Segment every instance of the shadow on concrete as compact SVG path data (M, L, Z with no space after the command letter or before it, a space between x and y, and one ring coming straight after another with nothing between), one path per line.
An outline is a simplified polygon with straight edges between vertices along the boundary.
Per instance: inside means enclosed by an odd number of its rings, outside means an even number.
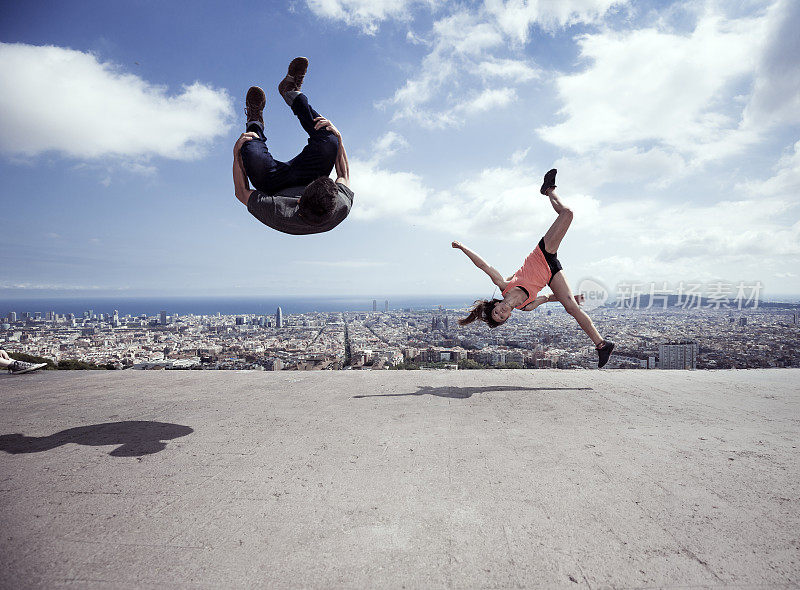
M161 441L185 436L193 432L192 428L182 425L149 421L124 421L98 424L67 429L45 437L30 437L19 434L0 435L0 449L10 454L17 454L47 451L69 443L94 446L121 445L108 454L112 456L121 457L141 456L158 452L166 448L166 443Z
M473 394L482 393L508 391L550 391L565 390L570 391L591 390L594 388L588 387L526 387L504 386L470 387L432 387L424 386L419 388L418 391L409 393L378 394L362 395L353 396L353 398L384 397L414 396L431 395L439 397L458 399L465 399L470 398Z

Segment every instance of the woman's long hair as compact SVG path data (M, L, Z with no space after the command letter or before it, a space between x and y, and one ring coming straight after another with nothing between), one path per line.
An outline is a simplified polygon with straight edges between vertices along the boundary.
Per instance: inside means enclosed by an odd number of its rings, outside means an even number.
M467 317L458 320L459 325L466 325L478 320L482 321L488 324L489 328L494 328L502 324L502 323L496 321L492 316L492 312L496 304L503 300L494 298L491 300L476 300L474 306Z

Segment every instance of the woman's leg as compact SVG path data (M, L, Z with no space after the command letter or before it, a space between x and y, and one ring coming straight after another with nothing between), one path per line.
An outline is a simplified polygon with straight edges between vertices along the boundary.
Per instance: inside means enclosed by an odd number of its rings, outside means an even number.
M544 236L545 247L548 253L556 253L560 245L561 241L565 235L573 219L573 214L572 210L563 204L555 192L555 188L551 188L546 191L552 205L558 216L556 220L548 230Z
M580 326L593 342L596 345L600 344L603 340L593 323L590 317L580 308L575 299L564 275L563 271L558 271L551 279L550 286L553 292L569 314L573 316Z
M0 369L4 369L11 365L14 361L8 355L5 350L0 349Z

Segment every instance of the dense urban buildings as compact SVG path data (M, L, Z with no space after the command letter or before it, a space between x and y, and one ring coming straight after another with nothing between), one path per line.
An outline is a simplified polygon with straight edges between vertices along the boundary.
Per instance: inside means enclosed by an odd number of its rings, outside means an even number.
M156 317L120 315L118 311L59 314L26 310L10 311L0 329L0 346L12 353L25 353L58 362L71 360L114 368L266 369L271 370L425 368L595 368L597 357L591 342L559 304L548 304L528 313L515 313L505 325L491 331L480 322L461 327L457 322L464 309L400 310L363 312L283 314L279 307L274 316L247 314L186 315L161 313ZM685 369L800 367L800 338L795 309L764 307L736 310L675 307L640 309L606 306L589 312L600 332L618 344L608 368Z

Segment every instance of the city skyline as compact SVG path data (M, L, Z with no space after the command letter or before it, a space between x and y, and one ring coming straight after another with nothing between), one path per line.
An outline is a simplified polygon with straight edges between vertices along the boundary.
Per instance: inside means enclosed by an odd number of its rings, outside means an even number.
M124 369L281 370L401 369L552 368L595 368L596 360L594 349L561 306L553 304L530 313L513 316L505 325L491 331L480 325L459 326L456 320L464 315L462 310L439 309L282 314L280 308L269 314L185 314L161 312L151 315L111 314L89 309L77 314L9 313L0 326L0 344L29 359L63 369L88 368ZM600 330L614 335L619 348L607 367L639 369L712 369L786 367L800 366L800 333L798 329L798 304L790 309L754 308L737 311L708 308L631 309L611 306L596 309L595 320Z
M456 4L416 1L308 0L271 7L245 1L229 7L183 3L116 5L98 2L10 5L0 23L0 176L0 199L7 214L0 271L0 298L127 296L240 296L361 295L378 303L403 293L489 297L492 284L449 246L453 238L468 244L506 275L517 269L554 217L538 191L543 171L557 166L559 189L576 218L558 254L573 288L588 278L612 287L620 282L762 282L765 299L800 294L800 64L797 59L800 4L786 0L758 0L741 5L711 1L564 0L558 3L493 1ZM304 87L315 107L341 129L350 157L355 202L350 218L329 234L296 238L264 228L233 198L230 151L244 124L243 96L254 82L267 90L266 132L278 158L289 159L304 145L303 133L274 90L294 55L307 55L312 62Z

